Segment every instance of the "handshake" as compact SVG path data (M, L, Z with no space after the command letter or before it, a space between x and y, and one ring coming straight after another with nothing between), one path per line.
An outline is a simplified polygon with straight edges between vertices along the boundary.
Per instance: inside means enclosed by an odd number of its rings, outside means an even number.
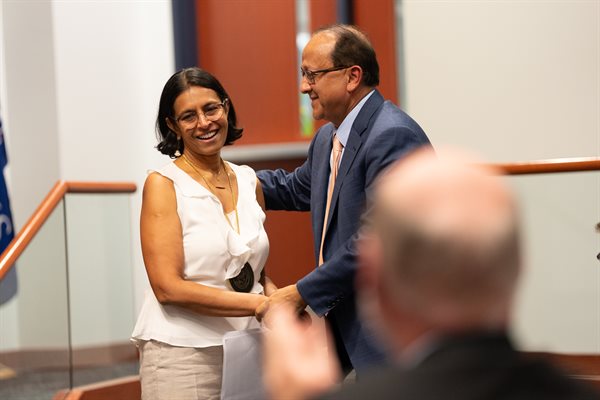
M292 307L303 319L308 316L305 310L307 305L299 293L295 284L278 289L272 283L265 285L265 298L255 310L255 315L258 321L262 322L269 310L281 305L285 304L289 307Z

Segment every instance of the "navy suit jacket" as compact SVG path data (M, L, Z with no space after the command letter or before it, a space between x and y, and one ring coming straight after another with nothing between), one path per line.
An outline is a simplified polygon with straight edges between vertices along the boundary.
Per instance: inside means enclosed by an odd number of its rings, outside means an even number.
M359 372L364 367L382 362L385 356L357 317L354 283L356 268L355 239L360 225L360 218L365 209L368 190L379 173L393 162L419 146L429 144L427 136L415 121L389 101L385 101L379 92L375 91L364 105L354 122L342 156L332 197L323 249L324 264L317 268L297 282L297 287L304 301L320 316L327 314L328 318L336 327L354 368ZM319 129L310 145L307 160L291 173L281 169L274 171L264 170L257 173L263 188L267 209L282 210L311 211L315 262L318 263L320 244L322 235L330 170L330 158L334 128L331 122Z

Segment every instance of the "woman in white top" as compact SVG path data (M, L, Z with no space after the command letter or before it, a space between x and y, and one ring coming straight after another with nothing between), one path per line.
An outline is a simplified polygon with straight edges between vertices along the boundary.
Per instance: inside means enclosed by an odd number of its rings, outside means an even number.
M253 170L246 166L238 166L221 160L221 149L241 137L242 129L238 128L233 104L223 87L214 76L198 68L189 68L177 72L166 83L161 96L157 121L157 131L160 141L156 149L176 160L148 175L144 186L141 217L141 242L145 266L152 289L146 295L132 338L140 347L140 374L143 399L219 399L222 373L222 339L225 332L256 327L255 311L276 288L265 276L263 269L268 253L268 240L263 224L265 218L262 191Z

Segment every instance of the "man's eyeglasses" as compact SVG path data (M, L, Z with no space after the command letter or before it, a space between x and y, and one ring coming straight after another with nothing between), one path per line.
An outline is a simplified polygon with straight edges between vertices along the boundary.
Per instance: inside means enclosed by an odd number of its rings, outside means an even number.
M324 69L316 70L309 70L304 68L300 68L300 70L302 77L307 79L308 83L312 85L315 84L315 80L317 75L320 74L325 74L331 72L349 68L348 66L341 66L337 67L333 67Z
M202 112L190 111L184 113L180 116L174 119L175 121L181 124L185 128L192 128L197 126L200 117L203 117L206 121L211 122L216 121L222 117L224 113L225 107L229 99L225 99L220 103L213 103L206 106Z

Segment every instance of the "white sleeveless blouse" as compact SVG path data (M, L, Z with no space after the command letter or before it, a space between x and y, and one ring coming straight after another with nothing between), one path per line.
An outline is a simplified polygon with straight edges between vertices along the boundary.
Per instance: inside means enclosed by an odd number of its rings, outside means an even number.
M220 289L233 291L227 279L237 276L247 261L252 266L255 282L251 292L262 293L264 288L259 282L260 276L268 255L269 247L268 238L263 226L265 214L256 200L256 174L251 168L228 163L237 176L239 196L237 204L239 219L240 235L228 224L219 199L172 162L156 171L174 182L178 212L182 227L185 264L184 269L184 279ZM221 317L205 316L175 305L160 305L150 288L146 294L136 325L132 334L132 340L155 340L176 346L189 347L204 347L222 345L222 339L225 332L260 327L255 317ZM235 227L235 212L228 216Z

